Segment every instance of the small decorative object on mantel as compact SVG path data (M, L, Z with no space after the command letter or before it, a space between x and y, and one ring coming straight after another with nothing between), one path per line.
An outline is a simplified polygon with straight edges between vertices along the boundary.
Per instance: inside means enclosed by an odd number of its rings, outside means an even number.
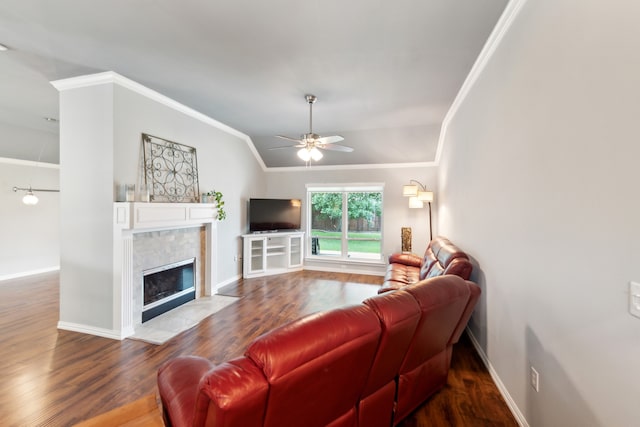
M403 252L411 252L412 246L412 229L409 227L402 227L401 229L402 251Z
M144 163L145 183L149 192L149 198L151 202L197 203L199 194L197 160L196 149L191 147L142 133L142 138L144 153Z
M225 202L224 202L222 193L218 191L213 190L202 194L202 203L215 203L217 210L217 219L221 221L226 218L226 213L224 209Z

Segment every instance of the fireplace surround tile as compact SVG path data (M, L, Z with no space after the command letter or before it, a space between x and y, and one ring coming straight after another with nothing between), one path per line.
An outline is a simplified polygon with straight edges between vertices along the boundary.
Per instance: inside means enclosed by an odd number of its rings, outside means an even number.
M205 227L191 227L177 229L153 231L138 233L133 236L133 301L133 318L134 324L140 324L142 320L143 294L143 271L149 269L193 258L196 259L194 275L196 279L196 297L203 296L204 282L203 254L206 250Z

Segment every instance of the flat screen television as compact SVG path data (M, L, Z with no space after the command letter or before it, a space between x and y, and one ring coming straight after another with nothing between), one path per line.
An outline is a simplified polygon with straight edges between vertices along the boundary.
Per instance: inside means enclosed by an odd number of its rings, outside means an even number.
M251 198L248 205L249 232L269 232L299 230L301 227L301 200L297 199L273 199Z

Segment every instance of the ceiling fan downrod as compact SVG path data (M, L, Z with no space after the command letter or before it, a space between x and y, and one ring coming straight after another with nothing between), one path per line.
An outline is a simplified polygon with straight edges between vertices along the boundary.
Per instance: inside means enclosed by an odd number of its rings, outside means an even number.
M312 126L312 109L313 103L315 103L317 99L316 95L306 94L305 98L309 104L310 108L309 119L310 128L309 126L309 137L313 137Z

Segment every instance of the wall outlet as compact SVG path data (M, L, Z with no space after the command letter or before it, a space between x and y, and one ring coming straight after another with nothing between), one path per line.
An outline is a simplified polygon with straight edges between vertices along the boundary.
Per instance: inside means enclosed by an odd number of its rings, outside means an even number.
M530 366L530 383L533 389L537 392L539 392L539 374L536 369L532 366Z

